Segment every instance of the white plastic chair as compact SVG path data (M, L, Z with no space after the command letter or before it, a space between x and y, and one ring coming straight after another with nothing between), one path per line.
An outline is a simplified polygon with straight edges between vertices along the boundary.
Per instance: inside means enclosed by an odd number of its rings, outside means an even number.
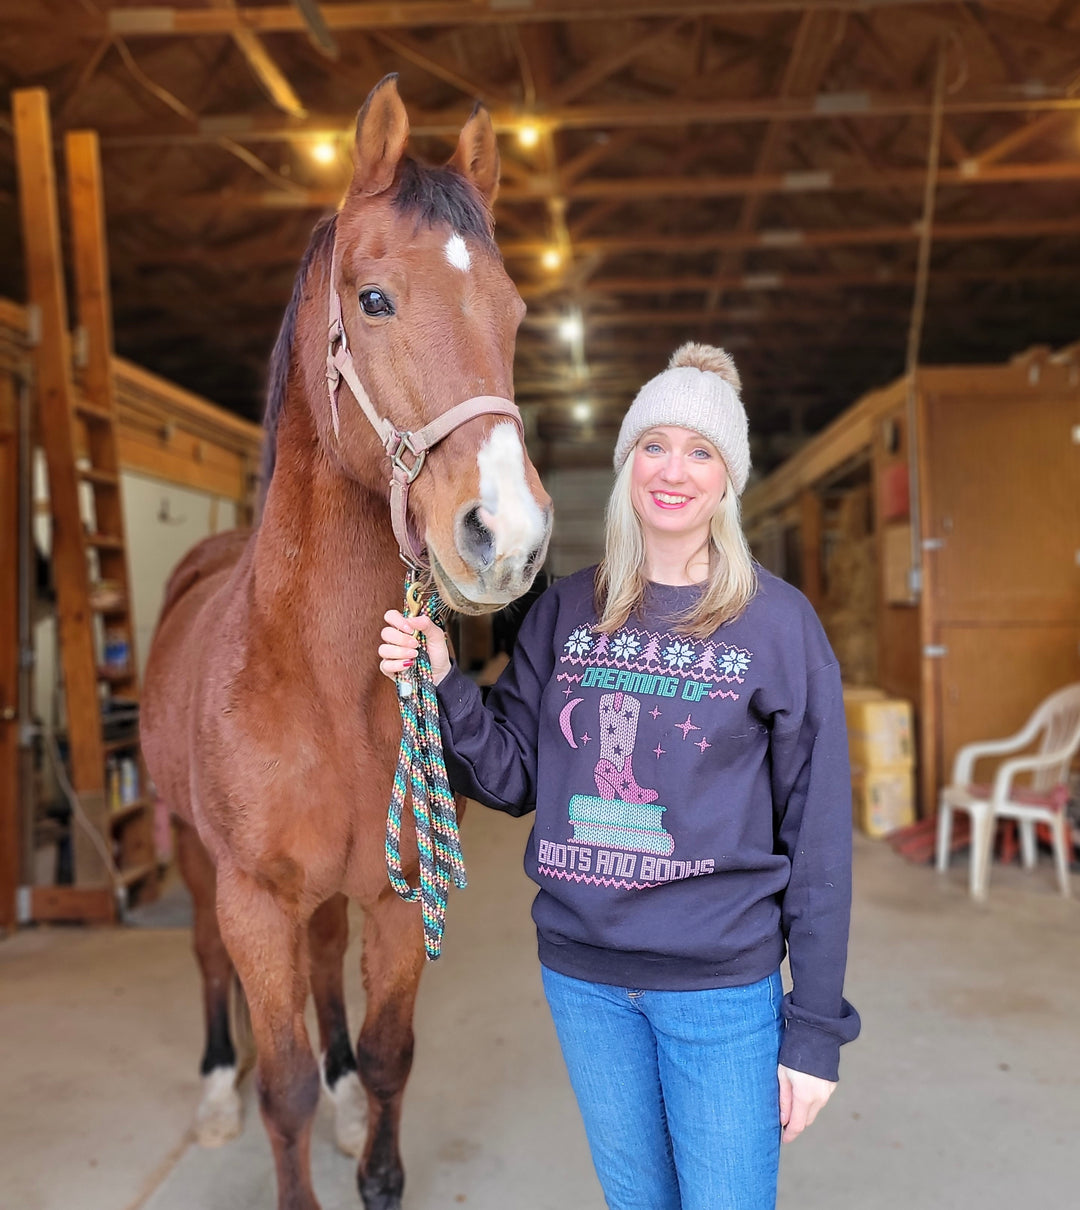
M1018 821L1022 862L1027 869L1036 864L1036 822L1046 823L1050 830L1059 885L1063 896L1071 895L1069 876L1071 844L1065 809L1069 794L1067 780L1071 761L1080 747L1080 682L1058 690L1039 705L1020 732L1006 739L968 744L956 755L950 783L940 791L937 830L936 865L939 872L947 868L950 854L953 811L968 811L971 823L970 868L970 893L980 900L987 896L996 823L1003 818ZM976 784L973 779L975 762L983 756L1002 755L1030 747L1039 738L1037 753L1005 760L999 765L992 784ZM1031 772L1031 785L1013 786L1018 773Z

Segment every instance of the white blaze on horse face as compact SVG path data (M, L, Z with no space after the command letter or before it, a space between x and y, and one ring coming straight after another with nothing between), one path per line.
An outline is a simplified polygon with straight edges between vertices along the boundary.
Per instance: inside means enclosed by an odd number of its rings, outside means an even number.
M478 454L480 504L479 517L494 536L496 559L517 556L523 560L542 543L545 532L545 520L526 480L524 451L517 428L511 421L496 425Z
M469 270L471 262L468 248L463 238L458 234L454 234L448 241L444 250L447 261L454 267L465 273Z

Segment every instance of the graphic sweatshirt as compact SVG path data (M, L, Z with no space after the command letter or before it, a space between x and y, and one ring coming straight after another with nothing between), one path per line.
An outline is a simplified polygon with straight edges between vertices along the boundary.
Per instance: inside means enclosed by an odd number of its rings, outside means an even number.
M611 635L596 633L592 567L559 581L538 599L521 626L513 657L484 704L477 686L454 666L438 688L447 770L454 789L511 815L537 812L525 855L525 871L539 888L533 907L541 963L566 976L636 989L683 990L749 985L773 973L788 950L793 987L784 1000L781 1064L835 1081L840 1045L858 1034L859 1017L842 996L849 920L852 816L846 733L838 665L815 613L801 592L760 568L758 592L742 615L703 641L676 633L676 619L696 601L700 587L650 585L642 612Z

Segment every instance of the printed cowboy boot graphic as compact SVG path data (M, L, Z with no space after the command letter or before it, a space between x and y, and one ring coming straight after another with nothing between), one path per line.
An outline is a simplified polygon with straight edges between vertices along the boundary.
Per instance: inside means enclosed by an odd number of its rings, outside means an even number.
M598 793L605 800L621 800L628 803L643 804L654 802L659 795L656 791L640 786L634 774L632 761L638 726L640 703L637 699L620 692L602 695L600 701L600 739L599 759L594 772Z
M664 806L658 802L658 792L641 786L633 773L633 752L637 735L640 706L639 699L617 692L600 698L600 752L594 774L599 796L574 795L569 804L569 817L576 843L664 857L670 856L675 846L674 838L663 827Z

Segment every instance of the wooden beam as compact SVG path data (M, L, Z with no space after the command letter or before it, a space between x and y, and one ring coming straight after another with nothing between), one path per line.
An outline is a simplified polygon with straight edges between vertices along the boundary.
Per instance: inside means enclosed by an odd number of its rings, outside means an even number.
M333 30L403 28L444 25L510 25L671 15L674 5L667 0L528 0L527 5L506 0L474 0L466 5L457 0L413 0L407 3L339 3L321 6L326 26ZM84 36L110 34L120 37L198 36L208 34L231 34L235 29L247 27L262 32L304 32L308 28L298 9L283 5L246 6L233 12L163 6L120 8L70 22L73 30ZM738 16L801 11L810 8L827 8L848 11L894 8L940 7L940 0L677 0L677 11L688 17L703 15Z
M253 74L270 99L281 111L294 117L305 117L307 110L256 32L239 24L231 33L232 39L245 58ZM235 0L208 0L210 6L223 11L236 11Z
M806 487L799 496L799 527L801 551L802 575L801 590L815 609L821 609L824 595L822 538L823 524L823 508L821 498L815 490Z
M19 492L18 388L14 374L0 369L0 931L11 928L16 922L15 900L20 874L21 832L19 813L18 679L19 675L18 618L19 551L20 547L18 498Z
M799 274L775 272L732 274L719 280L725 290L749 293L828 293L853 288L897 288L909 286L914 280L914 273L884 267L872 271L843 273ZM1058 280L1074 283L1080 276L1080 265L1033 265L1027 266L989 266L976 269L953 269L935 270L932 275L934 288L949 284L986 281L999 282L1005 274L1010 282L1021 280ZM665 293L699 293L711 289L718 280L708 276L615 277L592 279L584 293L590 296ZM546 297L552 290L541 283L520 283L517 290L526 300Z
M689 236L648 233L579 239L575 245L578 254L601 252L609 255L641 251L660 251L680 253L704 252L727 247L753 247L772 250L913 243L919 239L918 223L882 227L855 227L829 230L786 228L745 233L719 232ZM934 242L1035 238L1060 235L1073 236L1080 234L1080 216L1060 219L1010 220L934 224ZM534 257L546 246L540 240L507 240L500 245L505 257Z
M35 364L40 424L48 469L52 519L52 562L57 583L58 623L64 667L65 701L69 723L71 778L86 815L103 837L108 834L104 784L104 759L92 621L88 614L89 577L79 524L80 513L71 418L75 400L67 335L68 323L47 95L44 89L24 89L12 93L20 203L29 299L40 315L40 337ZM75 827L74 836L77 881L100 884L108 879L104 861L81 827Z
M87 924L112 924L116 917L114 896L108 887L36 886L31 888L29 917L36 922L75 922Z
M623 103L613 102L546 107L544 122L554 129L654 129L690 125L736 125L761 122L829 122L839 118L854 120L930 115L932 99L924 93L879 93L857 92L825 92L809 97L729 98L707 102L686 99ZM168 119L142 124L103 125L98 128L104 146L123 146L200 143L224 137L250 142L287 141L302 135L335 135L353 129L355 112L310 114L302 120L248 113L197 115L193 121ZM1041 87L1025 90L983 90L949 97L943 108L947 115L1080 111L1080 97ZM410 113L410 132L416 136L457 135L468 116L467 108L456 106L443 111ZM493 108L492 120L499 133L513 132L520 126L522 115L520 108Z
M1025 146L1060 126L1066 118L1071 118L1071 114L1064 112L1053 112L1032 119L1007 136L1003 137L968 161L980 173L984 172L997 162L1015 153Z
M434 77L452 85L469 97L485 101L489 106L494 103L510 104L505 92L485 86L467 78L434 58L428 51L405 33L399 32L393 35L382 32L374 32L371 37L396 55L414 64Z
M625 42L611 50L607 54L588 63L554 89L549 99L552 105L565 106L579 96L624 68L648 50L654 50L658 41L675 32L689 19L685 16L677 16L657 26L651 26L643 32L638 28L633 29Z
M78 324L85 352L82 386L87 402L113 416L109 427L96 424L87 426L86 441L92 467L114 477L115 485L94 490L95 530L119 539L119 549L98 552L99 577L114 582L127 606L123 624L129 648L130 667L138 668L132 608L132 579L127 557L126 532L119 481L116 432L118 415L113 368L113 333L102 173L97 135L92 131L71 131L65 139Z
M578 218L570 228L575 238L594 226L600 213L606 215L623 203L667 198L692 200L772 194L793 195L914 191L922 188L926 173L920 169L876 169L871 168L699 176L601 177L582 180L567 177L561 169L555 174L541 170L518 182L508 182L500 190L497 206L500 221L511 205L530 205L559 195L569 202L596 202L604 204ZM247 190L227 188L209 193L145 193L129 200L121 198L113 209L115 215L177 209L190 213L217 213L225 209L306 210L319 211L337 208L343 189ZM938 176L940 186L971 187L1018 183L1048 183L1080 180L1080 160L1070 160L982 165L980 160L968 158L961 166L942 169ZM192 258L205 256L200 250Z
M827 69L843 27L844 15L833 12L825 13L804 9L786 68L778 89L781 99L811 95L816 92ZM770 170L782 148L787 125L778 120L767 125L755 158L754 177L760 176ZM743 198L734 230L745 233L754 230L763 205L762 193L748 192ZM718 256L713 272L718 281L727 272L740 267L743 260L742 249L735 249ZM714 311L719 303L722 289L717 284L707 293L705 306L708 311Z

